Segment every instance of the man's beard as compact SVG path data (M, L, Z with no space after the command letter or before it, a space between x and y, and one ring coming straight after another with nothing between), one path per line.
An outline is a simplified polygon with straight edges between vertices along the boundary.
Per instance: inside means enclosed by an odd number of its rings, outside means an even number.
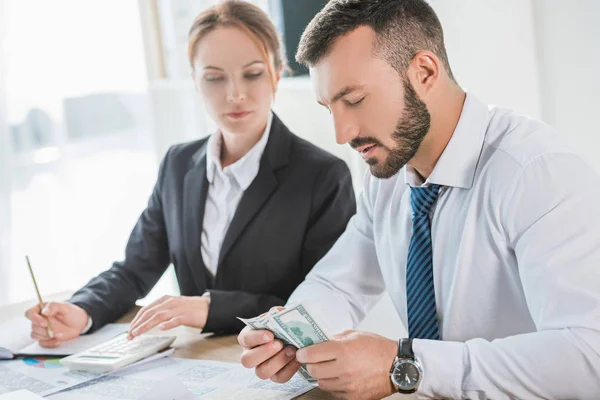
M411 160L417 152L430 127L430 115L424 102L420 100L408 80L405 80L404 85L405 92L404 94L405 106L404 110L397 123L395 130L391 136L394 140L397 146L392 149L387 148L388 152L387 156L382 162L373 157L366 160L370 167L372 175L378 178L385 179L391 178ZM376 139L372 137L360 137L352 140L350 144L353 148L366 144L374 144L385 149L386 147Z

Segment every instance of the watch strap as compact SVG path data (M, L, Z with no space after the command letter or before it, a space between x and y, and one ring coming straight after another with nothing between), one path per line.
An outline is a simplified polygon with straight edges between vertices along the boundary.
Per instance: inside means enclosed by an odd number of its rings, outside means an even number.
M409 359L414 360L414 353L412 347L412 345L413 339L407 338L403 338L405 339L400 339L398 343L398 351L397 355L399 359Z

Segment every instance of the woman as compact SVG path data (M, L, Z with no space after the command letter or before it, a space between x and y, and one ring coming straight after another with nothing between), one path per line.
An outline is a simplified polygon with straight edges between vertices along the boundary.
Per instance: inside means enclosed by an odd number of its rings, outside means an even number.
M60 342L99 328L121 316L150 291L170 263L174 264L182 297L166 296L140 310L130 325L130 337L137 336L158 325L163 330L182 325L194 327L210 332L235 333L244 326L235 317L252 317L283 303L318 260L325 254L345 228L356 207L349 170L344 162L292 134L270 110L283 67L277 34L267 15L258 8L246 2L229 1L213 7L199 15L190 30L188 53L195 85L219 131L205 139L173 146L162 161L157 182L146 209L138 221L127 244L125 260L93 279L67 302L48 304L41 313L39 307L32 307L25 313L32 321L32 337L48 348L58 346ZM49 337L42 314L50 319L55 337Z

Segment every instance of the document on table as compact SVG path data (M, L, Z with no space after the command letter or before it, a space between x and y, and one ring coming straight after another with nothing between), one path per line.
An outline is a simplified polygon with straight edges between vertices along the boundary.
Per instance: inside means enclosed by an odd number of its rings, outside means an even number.
M164 358L112 374L53 395L49 398L53 400L152 400L156 399L185 400L193 399L214 400L242 398L246 400L285 400L292 399L316 387L296 375L287 384L278 384L269 380L263 381L256 377L253 370L246 369L241 364L226 363L214 361L173 358Z
M61 365L58 358L35 357L4 361L0 361L0 394L8 393L19 390L26 389L40 396L46 396L77 385L105 376L106 374L81 371L72 371ZM174 349L170 349L167 351L156 354L120 370L121 371L140 366L146 363L150 363L154 360L165 357L173 353Z
M19 390L26 389L40 396L44 396L81 383L100 377L102 374L76 371L71 371L59 363L59 358L40 358L27 358L5 361L0 361L0 394L8 393Z
M30 337L31 325L30 321L24 317L17 318L12 318L7 321L0 324L0 360L7 359L12 359L19 350L26 347L34 342Z
M12 392L8 394L0 395L0 400L36 400L43 399L43 397L41 397L27 390L21 390L13 392Z
M22 356L34 355L37 356L62 356L74 354L88 349L96 345L104 342L123 332L127 331L128 324L109 324L102 328L92 334L87 335L83 335L75 339L64 342L58 347L50 349L41 347L37 341L33 341L30 337L31 323L24 317L17 317L0 324L0 360L5 359L12 359L15 355Z

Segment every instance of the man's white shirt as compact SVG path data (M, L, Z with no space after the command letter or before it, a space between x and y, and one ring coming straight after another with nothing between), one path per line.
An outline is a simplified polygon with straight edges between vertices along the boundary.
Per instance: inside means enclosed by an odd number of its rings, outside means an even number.
M426 398L563 398L600 399L600 176L569 147L550 126L508 110L487 106L468 93L459 121L451 139L430 176L425 182L408 166L391 179L381 180L367 174L357 210L346 231L291 296L289 303L303 302L323 314L332 332L354 328L387 289L405 327L407 323L406 292L406 264L412 229L412 212L409 186L438 184L442 187L431 218L435 294L442 341L414 340L414 351L424 370L424 377L417 394Z

